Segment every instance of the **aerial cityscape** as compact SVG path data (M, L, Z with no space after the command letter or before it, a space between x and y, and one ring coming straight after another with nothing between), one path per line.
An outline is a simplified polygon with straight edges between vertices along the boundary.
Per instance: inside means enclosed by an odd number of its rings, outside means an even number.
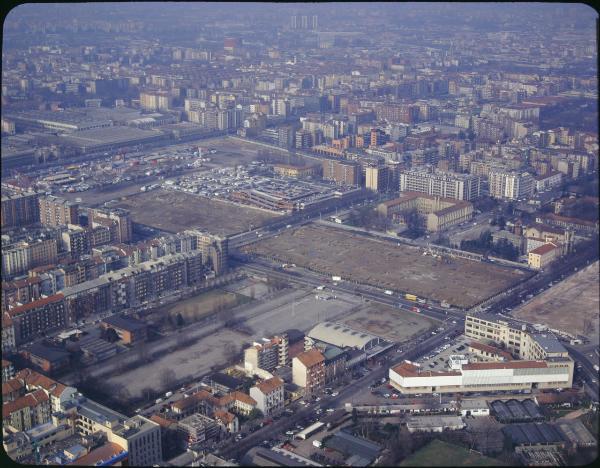
M1 183L2 287L2 438L5 459L29 465L136 466L581 466L598 459L600 346L598 76L598 13L588 5L572 3L299 3L24 3L6 13L2 45Z

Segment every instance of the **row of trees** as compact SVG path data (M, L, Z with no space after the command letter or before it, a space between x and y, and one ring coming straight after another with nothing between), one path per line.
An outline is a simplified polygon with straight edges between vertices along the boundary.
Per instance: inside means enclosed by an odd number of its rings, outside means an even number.
M519 256L519 249L505 239L501 239L494 244L490 230L486 230L481 233L478 239L470 240L462 240L459 249L477 253L491 255L513 261L517 260Z

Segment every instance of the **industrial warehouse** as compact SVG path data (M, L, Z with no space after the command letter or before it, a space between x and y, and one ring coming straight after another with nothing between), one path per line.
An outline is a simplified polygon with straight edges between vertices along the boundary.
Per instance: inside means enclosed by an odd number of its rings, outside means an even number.
M406 361L389 370L390 384L403 393L506 391L516 390L523 391L530 391L535 388L571 388L573 380L574 364L563 345L551 334L532 333L524 326L518 329L514 324L480 316L467 316L465 323L465 336L478 338L493 344L504 346L521 360L513 360L510 354L485 344L472 343L469 348L474 352L469 356L450 356L448 363L449 370L435 371L421 369L420 364Z

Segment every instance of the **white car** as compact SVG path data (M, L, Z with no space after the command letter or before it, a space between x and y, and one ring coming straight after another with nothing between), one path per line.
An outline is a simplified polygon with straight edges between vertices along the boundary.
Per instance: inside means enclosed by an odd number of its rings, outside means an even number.
M336 391L332 393L331 396L334 397L340 394L339 393L339 392Z

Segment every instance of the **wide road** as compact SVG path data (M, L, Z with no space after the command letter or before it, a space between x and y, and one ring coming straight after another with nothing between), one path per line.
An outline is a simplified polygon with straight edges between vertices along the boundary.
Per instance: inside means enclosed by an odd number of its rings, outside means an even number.
M565 344L565 346L573 358L582 365L581 372L582 370L582 376L585 383L584 388L586 392L593 401L597 402L600 400L599 395L599 390L600 390L598 382L599 376L599 372L594 369L594 361L598 363L598 359L590 358L590 356L581 350L574 346Z
M453 309L446 309L428 304L421 304L392 295L391 296L379 291L373 287L361 286L345 281L336 284L328 284L326 287L334 292L338 291L360 296L366 299L372 300L393 307L411 311L412 306L420 309L420 314L436 320L446 321L450 316L459 319L464 319L464 312ZM325 276L297 268L293 270L276 270L275 266L266 262L253 260L253 263L241 263L240 266L247 270L282 279L291 283L295 283L307 286L317 287L324 284L324 277Z

